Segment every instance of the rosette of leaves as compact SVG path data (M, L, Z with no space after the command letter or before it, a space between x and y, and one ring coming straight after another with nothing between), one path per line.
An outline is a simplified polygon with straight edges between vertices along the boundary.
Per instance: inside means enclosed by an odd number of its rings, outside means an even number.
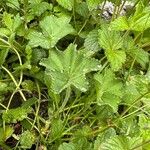
M58 50L51 50L49 53L49 57L45 59L42 60L40 64L46 67L46 71L45 72L51 79L51 83L47 83L47 84L51 84L51 88L54 92L59 93L68 87L73 86L83 92L87 91L89 85L88 80L87 80L85 75L90 72L92 71L96 71L102 68L99 61L93 58L88 58L76 50L76 45L71 44L68 47L64 52L62 52Z

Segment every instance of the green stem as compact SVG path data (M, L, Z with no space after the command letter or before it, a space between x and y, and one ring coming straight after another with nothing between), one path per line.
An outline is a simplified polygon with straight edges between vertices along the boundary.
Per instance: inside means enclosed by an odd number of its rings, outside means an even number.
M125 80L126 82L128 80L131 73L133 67L136 59L135 60L136 56L135 55L135 58L133 60L128 72L127 76Z
M89 19L89 16L85 21L83 25L77 34L79 37L79 35L82 31L86 25ZM77 36L76 36L73 42L74 45L77 39Z
M7 109L7 107L1 103L0 102L0 106L4 108L5 109Z
M116 17L117 6L118 7L116 4L115 6L111 20L112 22Z
M11 96L7 105L6 112L7 112L10 106L12 99L16 92L16 89L11 95Z
M22 66L22 60L20 55L15 47L5 40L1 38L0 37L0 41L1 41L6 44L11 48L13 49L17 56L19 60L20 66ZM20 86L22 82L23 76L23 72L21 69L20 75L20 79L18 85L17 83L13 77L9 72L7 69L2 66L2 67L11 77L17 88L20 87ZM25 98L23 94L22 93L21 91L21 95L25 101Z
M20 66L22 66L22 62L20 54L18 52L14 46L11 46L17 55L19 60ZM23 77L23 71L21 69L20 75L20 79L18 85L19 87L21 85Z
M135 100L134 101L132 104L133 105L129 105L131 106L129 107L121 114L120 118L124 118L123 117L135 104L141 100L141 98L142 98L148 94L150 93L148 92L146 92L146 93L140 96Z
M35 114L35 116L31 129L33 129L36 122L37 120L38 124L37 122L38 128L39 130L40 126L38 116L40 108L41 94L40 87L38 83L36 82L38 94L38 102Z
M137 146L136 146L130 150L135 150L142 146L147 144L150 143L150 139L148 140Z
M105 5L107 1L108 0L105 0L102 6L102 8L100 12L100 14L102 14L104 10Z
M70 97L71 91L71 87L69 86L66 91L66 95L61 107L60 108L59 112L62 112L64 109Z
M141 110L148 106L150 105L145 105L141 107L136 109L136 110L122 117L122 119L126 118L140 111L143 111Z
M8 69L3 66L1 66L2 68L3 69L8 73L14 83L16 87L16 91L17 89L18 91L22 97L25 102L26 100L26 99L23 93L20 89L20 86L17 82L14 77Z
M120 14L126 2L126 0L124 0L121 6L120 5L120 10L119 7L116 15L116 17L120 16Z

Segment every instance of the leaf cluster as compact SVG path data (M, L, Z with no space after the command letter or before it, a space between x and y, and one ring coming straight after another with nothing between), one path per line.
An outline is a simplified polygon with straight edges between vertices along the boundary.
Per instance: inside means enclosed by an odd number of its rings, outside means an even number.
M108 1L104 0L1 0L0 3L0 149L12 149L16 150L25 149L54 150L150 150L150 62L149 58L150 40L150 6L148 0L130 0L132 1L112 0ZM111 15L106 17L106 8L109 7L107 14ZM122 11L126 12L122 15Z

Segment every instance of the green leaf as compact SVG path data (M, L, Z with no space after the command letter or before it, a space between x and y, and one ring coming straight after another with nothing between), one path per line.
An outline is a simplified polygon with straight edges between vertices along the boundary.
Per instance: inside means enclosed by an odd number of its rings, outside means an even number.
M71 32L75 32L74 31L73 27L69 24L69 22L68 18L64 17L56 18L58 17L52 16L48 16L44 18L45 19L40 22L40 26L42 29L43 33L51 42L51 47L54 47L55 45L58 41L59 40L68 34L73 33Z
M12 135L14 131L13 127L7 126L6 126L4 131L4 128L0 128L0 136L1 134L0 139L0 143L2 143L6 141L10 136L11 138L11 134Z
M6 0L6 2L7 6L8 6L14 9L19 9L19 4L18 0Z
M13 21L12 31L15 32L21 24L22 23L21 18L18 13L14 18Z
M86 39L85 40L84 46L87 50L91 51L96 52L100 50L100 47L98 41L98 31L99 30L95 29L93 30L88 34Z
M100 124L105 126L106 124L106 120L109 118L114 118L115 117L114 112L114 111L110 105L97 105L96 108L96 118L102 123Z
M111 22L111 25L112 29L117 30L115 31L120 31L129 30L130 28L127 17L126 16L122 16L118 18Z
M59 150L76 150L74 144L72 143L64 143L60 145L58 149Z
M99 41L100 47L101 47L105 50L105 54L107 57L107 58L111 65L112 69L116 71L120 69L121 68L123 63L124 63L126 59L126 55L124 51L123 50L119 50L122 48L123 44L123 39L120 34L121 33L112 30L108 27L101 27L103 28L99 30Z
M91 11L96 8L97 8L97 7L101 2L101 0L86 0L86 2L90 11Z
M89 135L92 131L92 129L88 126L84 125L86 126L84 126L80 129L78 129L74 135L74 141L76 141L77 139L77 141L82 138L86 138L91 137Z
M6 13L8 12L4 12L3 15L3 19L4 23L9 30L12 30L13 22L12 16L14 15L10 14Z
M130 48L130 52L128 51L131 57L134 58L135 58L136 61L144 68L146 68L149 61L149 54L147 52L140 48L135 48L131 50Z
M7 36L11 34L9 29L5 28L0 28L0 36L3 36L7 35ZM0 41L0 43L1 43L1 42ZM1 46L1 45L0 44L0 46Z
M147 29L150 28L150 9L149 5L148 7L143 7L143 3L142 5L140 1L137 6L136 4L136 10L135 14L131 17L127 19L125 16L122 16L114 20L111 24L112 28L115 30L123 31L125 30L129 30L138 31L142 32Z
M23 102L21 106L26 109L27 109L39 101L38 100L36 97L34 97L27 100L28 101Z
M38 4L42 2L44 0L29 0L29 3L32 4Z
M47 16L40 22L40 26L42 30L42 34L41 32L33 31L31 31L28 36L29 42L29 44L31 47L35 47L40 46L47 49L54 47L59 40L68 34L73 33L74 31L73 27L69 24L68 19L66 17L62 17L58 18L54 16Z
M148 6L149 7L144 7L142 3L140 1L137 6L136 4L136 11L132 18L130 19L129 20L131 30L139 31L143 31L149 28L150 28L150 7Z
M75 11L80 15L86 18L88 18L89 14L89 12L88 7L86 2L78 2L80 3L76 3Z
M74 3L74 0L68 0L70 1L66 0L55 0L59 3L58 4L67 9L71 11L73 7Z
M99 149L106 150L130 150L136 147L137 146L142 144L142 139L139 137L131 137L133 138L129 137L119 136L115 136L113 137L104 143L99 147ZM142 149L141 145L140 147L136 148L136 150L142 150Z
M0 82L0 93L3 92L7 91L8 89L8 85L6 83Z
M4 63L9 51L8 47L7 49L5 48L1 50L0 51L0 66L4 64L2 63Z
M89 139L83 138L80 139L79 137L77 142L76 140L75 147L75 149L78 150L92 150L93 148L93 147L92 143L87 140Z
M47 10L51 8L50 6L51 5L46 2L41 1L43 0L29 0L30 6L29 4L30 11L29 11L32 15L39 16L45 12Z
M73 142L75 146L75 149L80 150L85 150L83 149L90 150L91 150L93 145L87 140L91 137L92 129L87 125L83 125L83 127L82 127L76 131L75 131L73 139Z
M13 16L13 15L6 12L4 12L3 15L3 19L5 26L9 29L11 34L15 34L14 33L21 24L22 22L20 17L18 13L16 16Z
M118 71L122 66L122 65L126 60L126 53L122 50L120 50L116 51L118 50L114 51L112 50L108 51L108 49L105 53L109 62L110 62L111 66L111 67L114 71Z
M92 143L91 143L87 140L91 137L92 129L88 126L84 126L80 129L79 129L74 133L73 142L76 150L85 150L83 149L89 150L93 149L92 146L93 146Z
M21 147L25 149L30 149L34 143L35 141L35 135L29 131L27 131L29 130L25 131L21 134L20 141Z
M3 120L7 123L17 123L17 121L21 121L26 118L27 118L28 113L32 111L31 110L30 108L26 108L28 109L21 107L17 107L19 108L11 109L10 109L6 111L4 111L2 116Z
M29 45L32 47L36 47L41 46L42 48L49 49L51 47L51 43L49 39L45 37L42 33L35 31L31 31L28 36L28 38L30 41L29 40Z
M41 59L46 57L47 55L45 50L44 49L40 49L36 48L37 49L32 49L32 59L31 57L32 64L33 64L37 65Z
M115 31L113 31L110 27L106 25L107 26L103 26L101 27L103 28L99 29L98 33L99 31L99 36L98 40L99 40L100 47L104 48L106 50L116 50L120 49L123 45L123 39L120 34L119 32Z
M147 92L148 92L149 79L146 76L142 75L130 75L129 78L130 79L126 82L124 91L124 95L123 99L124 103L129 104L127 105L132 104L133 104L134 101Z
M119 82L119 80L115 78L115 74L110 70L105 70L105 72L103 74L99 73L95 74L94 78L96 81L96 85L95 83L97 95L97 104L100 105L108 105L115 111L113 112L117 112L118 108L118 104L120 103L122 95L122 84L120 80Z
M60 93L60 92L68 87L73 86L80 90L81 91L85 92L88 88L88 84L89 84L85 76L87 73L101 69L101 66L99 62L95 59L91 58L87 58L80 53L78 51L77 53L76 46L72 44L63 52L55 50L51 51L50 52L49 56L47 59L43 59L40 64L46 67L46 74L50 76L52 78L52 82L51 87L56 93Z
M143 142L145 142L149 141L150 137L150 121L149 117L144 114L141 114L137 117L139 117L139 121L138 124L140 127L141 134L143 139ZM143 145L144 150L149 150L150 148L150 143L148 142L147 144Z
M51 132L50 139L52 140L57 139L61 137L64 130L64 128L63 121L59 119L54 119L53 121L52 119Z
M21 84L23 88L24 89L29 91L33 91L35 89L35 85L34 82L33 82L30 80L24 80Z
M146 68L148 63L149 63L149 56L148 52L144 51L143 49L139 47L134 44L134 40L132 38L128 37L125 41L124 46L124 48L123 48L129 56L130 56L138 62L143 68Z
M116 136L116 132L115 129L111 128L108 129L98 135L94 143L94 150L99 150L102 143L104 143L110 139L111 138L115 136Z

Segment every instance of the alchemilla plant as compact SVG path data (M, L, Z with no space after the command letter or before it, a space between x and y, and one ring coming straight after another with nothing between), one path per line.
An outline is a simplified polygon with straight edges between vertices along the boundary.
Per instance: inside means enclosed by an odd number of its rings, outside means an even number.
M21 150L25 149L46 150L150 150L150 62L149 58L150 44L150 5L149 0L131 0L129 1L121 0L19 0L1 0L0 3L0 149L5 150Z

